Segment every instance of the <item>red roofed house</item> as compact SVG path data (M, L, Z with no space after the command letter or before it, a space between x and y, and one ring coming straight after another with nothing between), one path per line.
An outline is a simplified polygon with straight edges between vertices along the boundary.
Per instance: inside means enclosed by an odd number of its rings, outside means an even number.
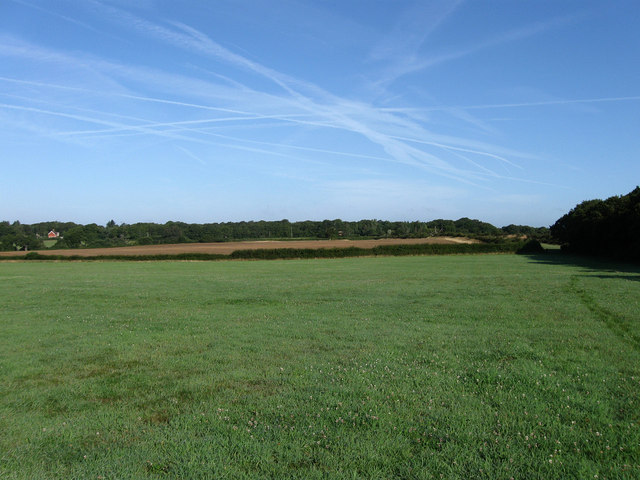
M59 238L60 234L57 232L53 230L51 230L48 234L48 238L51 239Z

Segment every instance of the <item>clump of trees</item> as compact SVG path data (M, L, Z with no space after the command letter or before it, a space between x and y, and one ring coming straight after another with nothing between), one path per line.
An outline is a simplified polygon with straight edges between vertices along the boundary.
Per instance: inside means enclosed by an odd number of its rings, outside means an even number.
M502 232L510 235L522 238L532 239L542 243L552 243L553 241L550 231L548 227L534 227L522 225L512 225L505 226L501 228Z
M640 187L637 187L627 195L613 196L605 200L596 199L582 202L558 220L550 229L553 236L562 246L564 250L584 254L606 256L632 260L640 260Z
M8 251L15 250L32 250L44 247L42 241L36 234L30 225L24 225L17 221L11 224L6 221L0 222L0 250Z
M548 235L548 229L511 225L501 229L482 221L464 217L457 220L438 219L427 222L390 221L371 219L355 221L332 220L291 222L287 219L276 221L259 221L192 224L171 221L164 224L149 223L123 224L118 225L112 219L104 226L95 224L81 225L70 222L45 222L29 225L5 222L0 222L0 249L7 250L43 248L43 241L51 229L59 232L61 236L54 248L110 247L114 246L182 243L198 243L262 239L391 238L421 238L431 236L470 236L488 241L501 242L506 235L525 236L543 240L544 235Z

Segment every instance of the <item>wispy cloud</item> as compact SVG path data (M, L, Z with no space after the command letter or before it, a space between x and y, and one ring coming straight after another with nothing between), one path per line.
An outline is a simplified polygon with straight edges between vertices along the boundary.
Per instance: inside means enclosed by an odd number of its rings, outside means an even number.
M540 34L555 28L564 26L571 22L575 21L579 16L575 15L561 16L523 26L504 32L472 45L428 58L416 64L416 68L421 69L429 67L445 62L461 58L475 53L479 51L520 40Z
M104 12L109 18L144 35L180 48L222 60L241 68L257 73L269 79L290 93L294 93L283 79L281 79L282 75L258 63L230 51L201 32L189 26L179 22L170 22L174 29L148 21L123 10L95 1L91 1L92 5Z
M369 54L370 61L383 62L387 64L383 72L372 84L380 95L386 87L397 79L420 68L420 49L430 35L456 11L462 1L440 0L433 2L416 2L401 13L393 28L372 49Z
M552 106L559 105L581 104L600 103L617 102L638 101L640 100L640 96L623 96L621 97L607 97L578 99L564 99L544 101L496 104L474 105L461 106L459 108L467 110L480 109L516 108L527 107Z
M453 109L458 111L500 109L521 108L555 106L578 104L588 104L624 102L631 102L640 101L640 96L635 96L604 97L600 97L575 99L559 99L539 101L530 101L503 103L483 104L453 105L438 105L422 107L382 107L381 110L386 112L410 115L417 115L437 111L442 111L449 112Z
M451 16L462 2L458 0L438 0L430 2L417 1L400 13L391 31L382 37L369 53L370 59L380 61L386 61L415 56L420 48L430 35L434 31Z
M350 157L400 163L467 184L482 183L493 170L486 161L496 161L514 167L515 162L499 152L499 147L485 144L478 148L470 146L471 140L459 137L448 137L445 143L422 123L398 112L378 108L371 104L336 96L314 84L297 79L230 51L199 31L185 24L173 22L161 26L118 8L95 1L91 4L112 20L145 36L197 55L202 55L254 74L280 87L280 92L252 89L237 81L218 83L184 75L172 74L139 66L124 65L103 59L70 54L18 42L0 47L0 54L28 57L40 61L54 62L97 73L115 86L100 92L90 88L56 85L48 82L28 81L3 77L0 81L29 84L45 88L61 88L93 95L214 112L228 115L211 118L179 119L168 121L118 122L62 111L22 107L25 112L54 115L109 127L101 129L61 130L60 136L118 135L129 132L200 142L209 142L216 134L202 129L209 124L241 124L256 120L287 122L293 126L301 125L324 129L336 129L360 136L383 150L383 155L368 155L328 148L324 149L306 145L294 146L273 142L269 145L301 151L332 154ZM455 7L443 6L433 22L433 29L451 14ZM164 96L141 95L136 93L136 85L158 92ZM460 162L461 157L451 152L463 153L475 156L475 160ZM416 37L412 42L418 46L425 37ZM240 145L233 139L239 149L256 149L246 145ZM201 100L188 102L187 96ZM182 92L179 98L169 93Z
M179 145L174 145L174 147L182 152L194 160L202 165L206 166L207 164L206 162L192 152L186 148Z
M57 12L32 3L24 0L7 0L14 3L19 4L44 13L51 16L55 17L64 21L94 32L101 32L90 24L86 23L65 15L63 15Z
M444 63L460 59L484 50L520 40L540 34L552 29L561 27L575 21L583 16L581 13L574 15L562 16L522 26L493 36L470 45L434 54L418 54L417 47L422 45L422 41L414 44L411 48L404 50L398 49L393 57L389 57L389 64L382 72L374 83L377 89L383 89L401 77ZM452 13L453 8L445 12L444 17Z
M67 119L85 123L95 124L113 127L114 130L122 131L126 130L135 131L142 134L189 141L202 142L201 140L187 137L169 132L166 132L134 125L127 125L107 120L93 116L81 115L60 111L49 110L40 108L20 105L0 103L0 109L11 110ZM52 137L60 136L60 132L55 132L49 128L49 136Z

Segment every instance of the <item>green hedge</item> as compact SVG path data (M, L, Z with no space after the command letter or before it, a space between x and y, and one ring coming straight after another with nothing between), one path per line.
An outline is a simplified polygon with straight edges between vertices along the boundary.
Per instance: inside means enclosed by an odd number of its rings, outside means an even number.
M167 260L218 260L229 259L228 255L217 254L195 253L168 254L146 255L110 255L88 256L73 255L69 256L61 255L43 255L37 252L30 252L23 256L0 257L0 260L5 259L18 260L22 259L27 260L44 260L67 261L81 261L85 260L89 261L102 260L148 261Z
M323 258L340 258L370 256L442 255L453 254L514 253L523 247L523 242L506 242L508 243L474 244L411 244L383 245L368 249L356 247L338 248L303 249L289 248L269 249L237 250L228 255L200 253L165 254L151 255L118 255L84 256L43 255L37 252L30 252L23 256L0 257L0 260L14 260L18 259L31 260L70 261L118 260L133 261L182 260L194 260L257 259L300 259Z

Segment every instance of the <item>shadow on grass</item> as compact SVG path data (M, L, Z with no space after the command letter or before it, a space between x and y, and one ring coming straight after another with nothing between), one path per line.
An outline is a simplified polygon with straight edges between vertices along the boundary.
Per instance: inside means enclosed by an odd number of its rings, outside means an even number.
M578 267L585 270L585 276L597 277L604 279L621 279L640 282L640 265L636 263L631 263L601 258L562 253L556 250L554 251L548 251L543 254L529 254L523 255L533 262L546 265L569 266Z
M595 277L605 279L621 279L640 282L640 274L635 276L631 275L588 275L591 277Z

